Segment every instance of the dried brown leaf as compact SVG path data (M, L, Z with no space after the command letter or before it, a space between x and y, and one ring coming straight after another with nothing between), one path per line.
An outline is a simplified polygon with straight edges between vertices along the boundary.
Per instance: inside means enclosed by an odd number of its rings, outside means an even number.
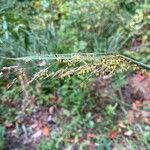
M126 127L126 126L122 121L118 121L118 127L125 129Z

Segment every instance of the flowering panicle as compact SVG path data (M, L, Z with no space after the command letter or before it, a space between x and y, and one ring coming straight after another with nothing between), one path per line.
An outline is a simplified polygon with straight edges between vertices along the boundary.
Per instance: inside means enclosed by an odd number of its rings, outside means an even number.
M127 57L120 55L113 55L115 54L99 56L92 55L88 54L90 55L72 55L72 56L67 58L63 57L57 57L56 62L54 62L61 66L57 70L53 71L48 68L43 69L36 73L29 82L30 83L37 79L45 79L49 77L51 78L55 78L54 77L63 79L65 77L69 77L73 75L79 75L83 74L90 73L93 75L98 76L113 75L116 71L123 72L127 72L128 70L132 70L136 71L137 70L141 70L142 72L150 74L150 71L145 69L139 64L135 62L134 62Z

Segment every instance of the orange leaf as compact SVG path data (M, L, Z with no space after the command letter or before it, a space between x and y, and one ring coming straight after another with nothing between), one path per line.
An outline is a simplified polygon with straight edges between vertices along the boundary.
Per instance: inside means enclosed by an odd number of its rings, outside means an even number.
M118 133L117 131L110 131L109 136L110 139L113 140L117 137Z
M46 137L50 135L50 128L46 127L44 127L42 131L43 135L46 136Z

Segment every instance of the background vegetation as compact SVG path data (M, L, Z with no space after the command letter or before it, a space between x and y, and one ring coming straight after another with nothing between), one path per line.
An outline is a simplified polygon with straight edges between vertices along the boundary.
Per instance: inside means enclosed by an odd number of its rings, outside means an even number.
M16 120L25 113L31 115L36 107L48 107L56 106L63 109L63 113L59 116L57 120L60 127L58 133L43 141L36 147L40 150L52 149L64 149L70 147L77 147L77 149L88 149L87 143L81 144L77 142L67 142L62 140L67 139L77 139L88 132L99 135L90 141L98 144L97 146L98 150L111 149L112 142L107 135L110 129L116 129L115 122L119 117L118 112L122 112L122 106L130 110L129 102L125 105L121 102L122 94L118 94L126 83L125 77L129 74L117 73L111 78L111 84L103 91L98 92L97 87L93 88L93 83L95 83L95 79L91 79L91 74L82 75L76 75L69 78L59 79L55 78L42 80L35 80L31 85L27 86L27 82L33 79L35 73L48 67L53 70L58 70L64 66L51 60L34 60L34 56L40 55L45 57L50 54L85 53L102 53L106 54L111 53L125 54L139 61L146 63L150 62L149 48L150 32L150 0L72 0L1 0L0 3L0 82L0 140L0 148L4 146L8 138L4 132L10 122L15 127L23 123L18 123ZM137 139L142 141L140 146L147 148L150 136L144 132L143 135L144 139ZM8 59L13 58L25 57L26 56L31 56L31 61L28 62ZM131 149L138 149L134 140L127 140ZM101 114L105 121L96 122L94 119L96 115L100 116ZM16 68L12 69L3 67L19 66L19 73ZM31 99L34 101L34 104L29 104ZM107 81L102 81L107 85ZM133 128L128 125L128 129ZM117 138L116 143L120 140Z

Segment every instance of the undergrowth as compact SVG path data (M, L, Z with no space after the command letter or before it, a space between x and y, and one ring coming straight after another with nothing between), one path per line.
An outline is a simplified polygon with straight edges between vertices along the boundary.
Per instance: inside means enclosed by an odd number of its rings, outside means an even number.
M109 139L107 134L111 129L116 130L116 120L125 115L125 110L131 107L129 104L123 101L122 88L126 83L126 77L136 71L140 71L149 75L150 66L149 65L149 43L150 35L149 31L150 25L149 5L149 0L119 0L94 0L79 0L75 1L59 0L31 0L1 0L0 3L0 125L0 149L3 149L5 142L5 126L12 122L17 127L20 118L27 114L31 115L34 108L39 106L46 107L56 106L63 111L58 120L61 129L52 131L52 137L42 140L37 149L68 149L73 147L75 149L86 149L91 143L97 143L96 148L100 150L105 149L111 149L114 143L119 144L119 138L114 141ZM141 133L143 138L137 142L131 139L125 139L131 149L138 149L136 144L141 142L141 147L148 147L149 139L149 135L144 131ZM89 132L97 135L95 137L80 143L81 138L85 136ZM100 86L96 84L100 81Z

